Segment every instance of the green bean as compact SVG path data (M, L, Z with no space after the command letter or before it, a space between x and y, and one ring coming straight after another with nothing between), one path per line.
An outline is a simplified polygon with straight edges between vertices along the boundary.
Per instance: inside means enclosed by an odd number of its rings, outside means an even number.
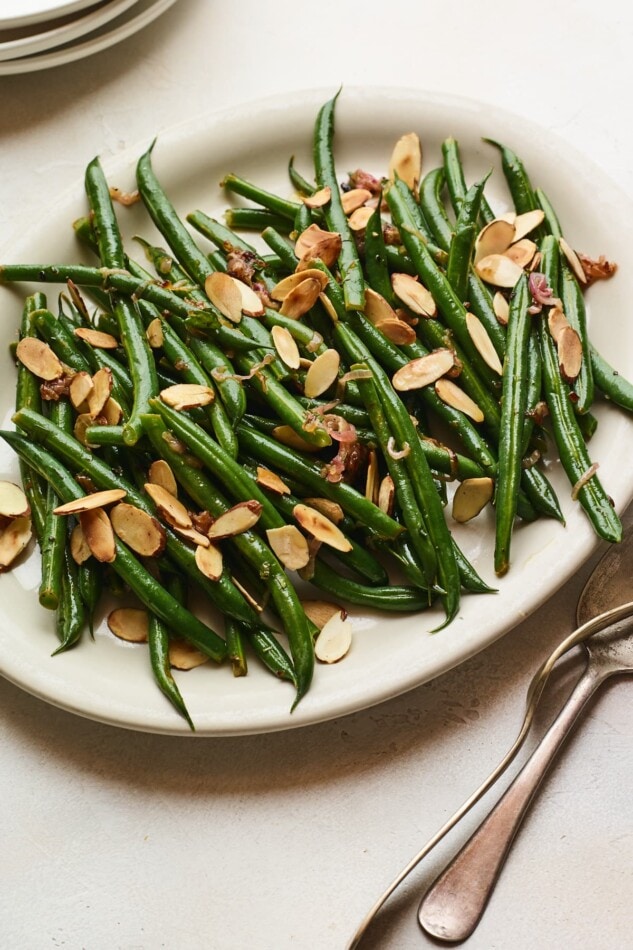
M225 621L225 626L224 630L227 643L228 658L231 665L232 671L235 677L247 675L248 669L245 653L245 645L246 633L241 624L228 617Z
M296 686L296 677L292 663L286 652L268 628L257 628L249 624L245 629L251 647L256 656L264 666L278 678L289 682Z
M484 326L497 354L502 361L505 354L506 338L505 330L498 321L493 307L492 298L489 291L472 267L468 276L468 289L467 293L470 309L480 320Z
M443 165L447 187L454 212L458 215L468 189L465 179L459 151L459 146L456 139L449 137L442 143ZM495 216L486 199L482 197L480 212L481 219L484 224L493 220Z
M421 588L396 585L390 585L386 587L373 587L359 584L343 576L321 559L317 559L310 582L328 593L349 603L389 612L419 612L429 607L429 596L427 591Z
M316 191L316 187L305 179L296 169L294 163L294 156L291 156L288 163L288 173L291 183L297 192L305 197L309 197Z
M195 728L180 691L174 679L171 669L169 653L169 630L165 622L153 614L149 615L148 642L151 666L156 683L175 709L185 718L191 730L195 732Z
M590 356L593 374L596 384L605 397L620 407L633 411L633 385L604 359L593 346L590 346Z
M543 211L545 215L545 224L550 233L558 240L562 235L562 229L555 211L545 192L541 188L536 188L534 193L537 204Z
M68 546L64 545L61 554L62 569L59 580L60 593L57 609L56 624L60 645L52 655L56 655L67 650L79 642L85 625L85 608L78 581L78 575L77 567L70 553ZM64 518L59 518L63 522L62 527L66 530L67 526Z
M484 138L483 141L497 148L501 155L502 169L514 203L517 214L521 214L537 209L536 197L523 162L513 150L489 138Z
M594 395L594 384L585 304L582 290L571 268L563 260L561 268L559 282L560 296L562 300L564 313L569 323L577 333L581 343L582 351L582 358L578 375L574 381L573 388L576 395L575 408L577 413L584 414L592 407Z
M77 581L79 592L85 608L86 620L91 637L94 637L94 615L101 595L102 585L102 576L101 565L93 557L77 566Z
M449 251L452 239L454 225L450 222L441 198L441 194L445 181L444 169L440 167L429 171L421 180L419 196L420 207L433 239L444 250Z
M232 173L224 176L219 187L224 187L229 191L252 200L275 214L293 221L299 209L304 203L284 199Z
M367 282L371 288L382 295L390 304L394 304L394 295L391 284L389 267L386 254L386 247L383 230L383 226L380 208L382 203L382 195L380 194L377 206L367 224L365 231L365 240L364 259Z
M44 525L46 506L46 483L21 459L19 465L22 485L31 510L32 522L40 547L44 536ZM41 412L42 404L39 379L21 362L17 360L17 377L15 407L17 411L25 407ZM31 322L31 313L46 307L46 297L39 292L27 297L24 304L19 331L19 339L36 335Z
M450 284L460 300L465 301L467 297L471 267L471 262L478 229L477 222L483 195L483 191L488 175L470 188L464 198L459 212L450 244L446 275Z
M57 610L62 598L67 599L65 613L68 618L74 613L70 601L74 599L73 591L76 585L75 573L68 583L70 589L62 595L62 579L67 559L65 554L68 538L67 525L66 520L54 514L54 509L61 503L49 483L46 492L46 506L42 537L40 538L41 558L41 575L39 589L39 604L48 609ZM67 401L60 400L51 406L51 423L67 433L71 433L74 420L72 408Z
M225 213L225 219L228 226L232 228L239 228L248 229L260 232L267 227L272 227L283 233L291 233L294 228L293 222L285 218L263 209L251 208L228 208Z

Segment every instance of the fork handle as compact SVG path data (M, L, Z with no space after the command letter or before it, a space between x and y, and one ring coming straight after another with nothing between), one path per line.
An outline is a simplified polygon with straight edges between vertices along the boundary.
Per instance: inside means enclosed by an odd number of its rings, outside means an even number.
M418 908L418 919L421 926L428 934L440 940L463 941L474 931L485 908L506 858L515 835L536 791L578 716L590 697L608 675L609 671L588 667L577 683L567 701L526 764L490 813L456 856L437 879L423 898Z

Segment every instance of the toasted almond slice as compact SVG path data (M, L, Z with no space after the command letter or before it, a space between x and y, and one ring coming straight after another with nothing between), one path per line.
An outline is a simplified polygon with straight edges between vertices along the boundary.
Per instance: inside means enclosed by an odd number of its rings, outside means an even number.
M515 233L514 241L519 241L525 237L541 224L546 216L541 209L535 209L516 216L514 221Z
M405 182L414 191L420 179L422 160L422 152L420 140L416 133L410 131L399 138L394 147L389 164L389 177L392 182L397 178Z
M189 527L176 525L169 522L169 516L164 515L166 521L171 524L173 531L185 540L189 541L197 546L206 547L210 546L210 542L208 538L193 526Z
M26 548L32 536L32 526L30 513L11 519L8 524L0 534L0 570L9 567L13 562Z
M165 488L162 484L158 484L151 482L144 483L144 489L149 496L153 500L159 511L172 526L182 528L192 528L192 523L191 516L183 504L175 497L173 493Z
M502 218L496 218L484 226L477 236L475 243L475 263L492 254L502 254L508 249L515 239L515 228L513 224Z
M384 296L370 288L366 288L365 293L365 299L364 314L371 323L375 325L385 320L394 319L398 318L396 313Z
M579 374L582 363L582 346L580 338L576 330L571 325L563 328L558 339L557 344L558 358L561 374L565 380L569 383L573 382Z
M368 190L363 188L355 188L341 194L341 203L345 214L349 215L364 205L372 197L372 193Z
M30 507L26 495L21 487L9 481L2 480L0 483L0 515L10 519L28 515L30 512Z
M116 425L120 423L123 415L122 409L119 403L114 398L110 396L106 401L100 414L99 418L103 420L106 425Z
M501 325L506 326L508 322L509 314L509 305L505 296L499 291L494 293L493 302L493 310L498 321Z
M112 563L116 556L116 546L113 528L107 513L101 508L80 510L78 517L87 543L93 555L99 562Z
M88 405L87 400L93 388L93 383L92 378L88 372L84 371L80 371L73 376L69 386L69 397L72 405L80 413L88 411Z
M115 502L119 501L126 496L126 491L122 489L107 489L101 491L95 492L73 500L59 506L54 509L54 514L59 515L77 514L81 512L102 508Z
M96 424L94 419L90 413L86 412L78 414L73 429L73 433L76 439L83 445L88 448L95 448L97 446L87 441L86 434L86 430L91 426Z
M496 352L486 329L479 319L473 313L467 312L466 317L466 324L469 335L479 353L486 364L495 372L500 376L503 371L503 366Z
M503 213L498 216L498 218L511 224L514 225L517 217L516 213L513 211L509 211Z
M468 478L460 483L453 498L452 511L452 518L459 523L465 523L477 516L480 512L492 499L494 488L494 482L490 477Z
M315 656L321 662L331 664L339 661L349 652L352 642L352 624L350 620L341 614L332 616L323 627L316 640L315 647Z
M36 376L45 380L53 380L63 375L64 369L62 363L48 344L34 337L25 337L17 343L16 356L19 361Z
M123 607L112 610L107 617L107 625L111 632L117 637L128 642L139 643L147 642L149 633L149 616L146 610L141 608Z
M302 200L305 205L310 208L321 208L328 204L331 200L331 190L329 186L325 186L324 188L320 189L309 196L302 197Z
M168 463L164 459L159 459L152 462L148 471L149 482L162 487L172 496L177 497L178 492L178 488L176 480L172 470Z
M115 506L110 512L110 518L116 535L135 552L142 556L155 557L161 554L165 548L166 540L165 530L158 520L145 511L130 504L124 502Z
M379 471L377 454L375 449L369 449L368 458L365 485L365 497L375 505L378 499L379 485Z
M215 395L213 389L205 385L192 383L179 383L163 389L159 394L162 401L171 407L179 411L207 405L213 402Z
M309 277L299 283L291 290L285 296L280 309L281 314L296 319L300 318L312 308L318 299L322 291L322 284L319 280Z
M583 284L587 284L587 277L577 254L569 244L563 237L560 237L559 242L560 248L570 267L579 282Z
M241 305L242 313L248 316L256 317L261 316L265 313L265 308L259 295L248 285L243 281L236 278L232 278L235 282L241 296Z
M570 325L562 308L558 306L554 306L550 308L548 315L548 327L550 334L556 343L558 343L562 330Z
M282 527L267 530L266 535L270 547L284 567L290 570L299 570L308 564L310 557L309 547L306 539L295 525L286 525Z
M435 390L437 394L444 402L461 411L475 422L482 422L484 419L484 414L476 403L458 386L449 379L444 378L438 380L435 384Z
M381 331L389 341L397 345L411 345L416 341L417 337L414 328L404 321L397 318L380 321L376 324L376 328Z
M334 305L330 299L324 292L319 295L319 300L329 316L331 320L335 323L338 321L338 314ZM322 337L320 342L323 342Z
M288 425L281 425L275 427L272 431L273 437L282 444L303 452L318 452L319 448L303 438Z
M351 543L333 522L315 509L301 503L296 505L293 510L293 515L301 526L318 540L340 551L345 552L352 549Z
M324 231L315 223L300 234L295 245L295 252L300 261L297 270L308 268L314 260L320 259L326 266L330 267L337 261L342 245L341 235L337 232Z
M414 359L397 370L392 379L393 387L398 391L407 391L421 388L435 382L455 367L455 355L453 351L448 349L438 349L425 356Z
M491 254L481 259L476 263L475 268L478 275L485 281L497 287L508 288L513 288L523 273L523 269L516 264L505 255L506 254Z
M522 268L528 268L537 253L537 245L531 240L525 238L512 244L504 253L512 261Z
M323 271L314 268L295 272L284 278L273 287L270 293L273 299L279 301L283 301L288 294L299 284L304 280L311 278L319 281L323 290L329 282L326 275Z
M169 660L171 668L181 671L187 671L196 668L209 662L209 657L203 653L187 641L175 637L170 639L169 648Z
M386 475L380 483L377 502L379 508L384 512L389 515L393 513L395 498L395 486L391 475Z
M79 565L83 563L91 557L92 553L85 538L81 524L78 522L73 528L70 535L70 552L73 559Z
M262 510L262 504L254 499L238 503L216 518L207 533L210 540L218 540L240 534L252 528L260 518Z
M391 282L395 295L413 312L424 317L435 317L437 310L435 302L430 292L413 276L401 273L394 273L391 277Z
M374 212L372 208L367 206L358 207L349 217L348 222L351 230L357 232L363 231L367 225Z
M283 362L291 369L299 369L301 362L301 356L296 342L289 330L285 327L276 325L272 327L271 335L276 351Z
M257 483L268 490L281 495L290 494L290 489L276 473L262 466L257 466L256 479Z
M112 386L112 373L110 369L106 367L102 367L92 376L93 387L88 396L88 412L94 417L99 416L102 412L106 403L110 397Z
M221 578L223 571L223 558L221 549L212 543L207 546L198 545L195 552L195 562L202 574L212 581L217 581Z
M339 524L344 518L344 512L342 508L338 503L327 498L315 497L307 497L303 499L304 503L314 508L321 513L335 524Z
M164 333L161 319L157 317L148 324L146 331L146 337L150 347L153 349L158 349L162 347L164 342Z
M306 373L304 388L305 397L315 398L322 394L336 381L340 365L340 355L335 349L327 349L316 358Z
M206 295L212 303L226 318L235 323L239 323L242 318L242 296L235 280L228 274L219 271L211 274L206 278L204 286Z
M111 334L89 327L78 327L73 330L75 335L94 348L107 349L114 349L118 348L119 344L118 340Z
M336 615L345 615L344 608L337 604L321 600L302 600L301 603L305 613L311 622L321 630L330 619Z

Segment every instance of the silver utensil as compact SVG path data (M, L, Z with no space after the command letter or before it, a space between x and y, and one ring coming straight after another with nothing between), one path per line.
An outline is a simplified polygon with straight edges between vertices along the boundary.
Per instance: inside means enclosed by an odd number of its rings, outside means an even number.
M528 734L538 703L554 665L573 646L584 642L588 657L587 667L554 724L490 816L431 887L420 904L418 919L424 931L437 938L454 942L465 939L474 930L486 905L520 823L541 781L581 710L595 690L611 675L633 671L633 533L628 533L622 543L609 549L593 572L582 593L577 606L578 628L555 649L535 675L528 691L524 719L516 740L500 763L482 784L399 874L369 911L348 946L348 950L355 950L381 907L405 878L492 786L516 756ZM585 642L590 637L595 638L589 648Z

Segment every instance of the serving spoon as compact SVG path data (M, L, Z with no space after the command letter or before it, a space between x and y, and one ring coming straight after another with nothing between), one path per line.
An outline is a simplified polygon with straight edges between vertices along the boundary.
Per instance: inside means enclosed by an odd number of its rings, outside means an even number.
M620 544L612 546L599 562L584 588L577 605L577 629L558 645L535 675L529 687L524 718L519 734L504 758L488 777L404 868L369 911L348 945L348 950L355 950L379 910L401 882L491 787L516 756L528 733L539 701L554 665L573 646L582 643L588 658L585 670L551 728L493 811L427 892L419 907L418 918L423 929L433 937L454 942L466 939L475 928L484 910L519 826L538 787L582 709L599 686L613 674L633 672L633 532L629 532Z

